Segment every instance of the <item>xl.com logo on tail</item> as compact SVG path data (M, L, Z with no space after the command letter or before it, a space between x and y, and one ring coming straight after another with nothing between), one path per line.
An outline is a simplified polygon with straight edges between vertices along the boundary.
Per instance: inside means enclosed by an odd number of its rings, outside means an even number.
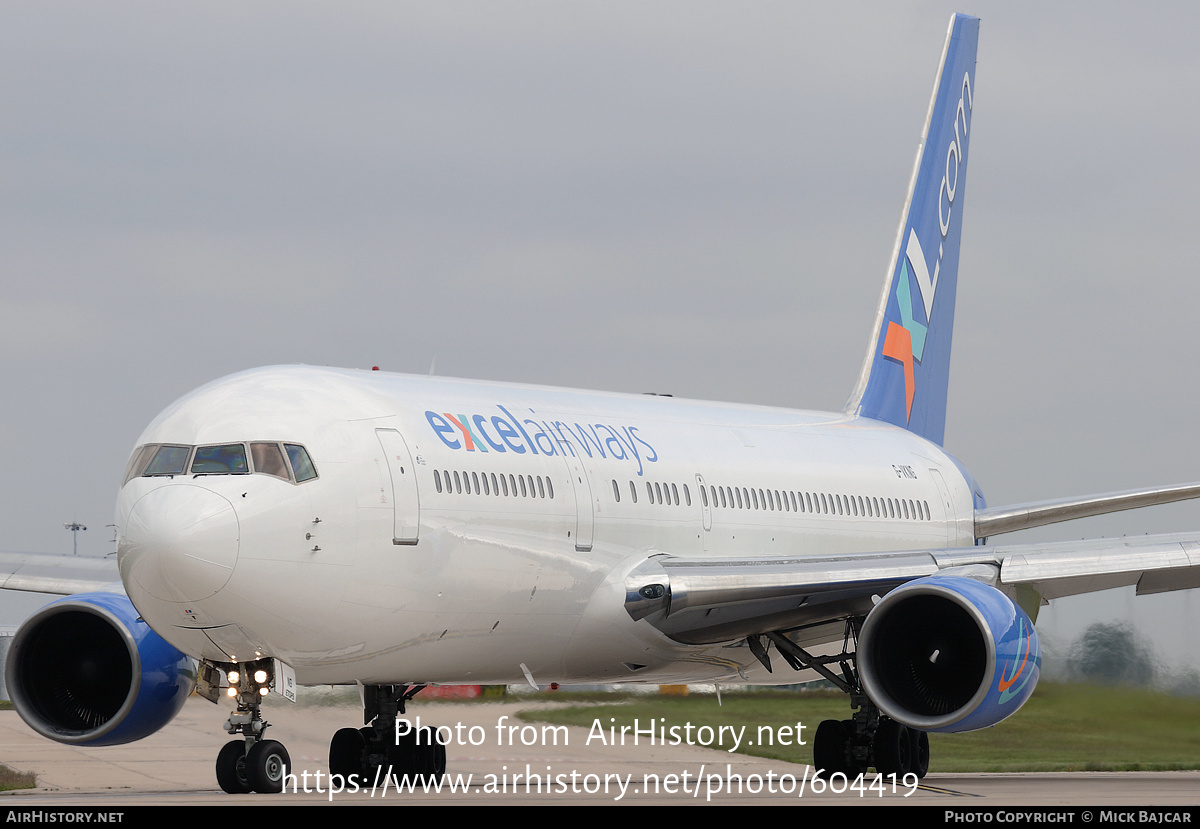
M915 367L922 359L939 279L945 241L955 213L954 204L960 181L960 171L965 163L965 151L972 104L970 74L965 72L959 89L960 95L953 112L953 130L945 152L943 174L936 192L914 200L912 209L920 211L914 217L916 226L922 226L921 217L930 208L936 210L939 236L931 277L929 263L914 226L910 225L904 253L896 280L895 294L900 316L899 323L889 320L881 354L899 363L904 368L906 397L906 418L910 420L915 392ZM919 321L914 311L911 282L915 278L924 314L924 322ZM933 235L931 226L926 237Z
M971 98L971 73L964 73L959 90L958 106L954 107L954 130L947 143L946 157L941 180L936 193L929 193L929 200L919 199L913 201L913 209L927 210L931 208L937 211L937 228L942 234L937 240L937 257L934 261L934 275L929 275L929 264L913 226L909 226L904 255L900 259L900 271L895 280L895 298L900 310L900 323L888 319L888 329L883 338L882 355L904 367L905 403L905 418L912 420L912 397L917 394L916 367L925 352L925 341L934 307L934 296L937 292L937 278L942 266L943 247L954 215L954 198L959 189L959 174L965 162L967 133L970 128ZM925 322L919 322L912 301L912 280L917 281ZM918 214L915 224L922 227Z
M919 363L922 357L937 284L940 261L936 264L932 280L929 274L927 263L915 230L911 229L896 290L896 296L900 311L902 326L894 322L889 322L882 350L882 355L900 363L904 367L906 396L906 418L910 418L915 389L915 363ZM916 277L925 313L925 323L918 322L914 317L910 283L910 270Z

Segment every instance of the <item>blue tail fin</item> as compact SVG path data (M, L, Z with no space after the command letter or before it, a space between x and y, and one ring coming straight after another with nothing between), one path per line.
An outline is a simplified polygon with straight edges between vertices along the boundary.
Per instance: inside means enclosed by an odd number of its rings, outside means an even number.
M969 154L979 19L955 14L950 25L919 151L869 349L856 387L846 407L846 412L897 424L941 445L944 434L949 368L967 162Z

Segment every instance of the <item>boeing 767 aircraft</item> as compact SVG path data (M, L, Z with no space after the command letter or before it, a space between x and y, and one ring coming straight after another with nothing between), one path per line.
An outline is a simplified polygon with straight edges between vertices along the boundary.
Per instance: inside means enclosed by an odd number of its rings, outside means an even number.
M266 738L259 700L269 689L293 697L296 684L361 685L367 727L348 722L329 743L330 772L373 779L380 769L433 779L445 772L445 752L427 729L396 740L395 720L421 688L441 683L790 683L822 676L849 694L852 715L819 725L814 764L828 773L926 774L929 733L985 728L1016 712L1037 683L1042 656L1033 621L1049 599L1128 584L1146 593L1200 586L1200 534L991 546L991 537L1051 522L1200 496L1200 484L995 508L942 444L968 159L973 135L978 19L960 15L951 20L906 201L861 374L843 411L831 413L302 366L262 368L218 380L175 402L144 430L124 472L117 505L119 584L102 573L62 575L48 557L11 557L4 587L65 594L29 619L13 640L6 671L13 702L26 722L49 739L80 745L118 744L143 738L169 722L192 691L236 706L224 726L233 737L216 759L216 778L225 792L279 792L290 759L283 743Z

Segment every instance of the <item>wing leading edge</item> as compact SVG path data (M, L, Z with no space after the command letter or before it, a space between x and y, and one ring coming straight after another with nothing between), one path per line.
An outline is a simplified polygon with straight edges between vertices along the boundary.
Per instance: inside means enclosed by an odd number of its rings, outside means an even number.
M1059 522L1149 506L1165 504L1200 497L1200 482L1168 486L1130 490L1085 496L1042 501L976 510L974 519L975 537L979 539Z
M828 625L851 616L866 616L880 596L909 581L925 577L963 576L987 583L1007 594L1034 619L1039 605L1056 598L1135 584L1139 595L1200 587L1200 534L1165 534L1125 538L922 550L832 557L822 556L692 559L663 555L650 557L626 578L626 610L633 619L643 619L677 641L693 644L717 643L779 630L809 631L806 641L827 639Z
M43 554L0 552L0 589L68 596L83 593L113 590L122 592L116 559Z

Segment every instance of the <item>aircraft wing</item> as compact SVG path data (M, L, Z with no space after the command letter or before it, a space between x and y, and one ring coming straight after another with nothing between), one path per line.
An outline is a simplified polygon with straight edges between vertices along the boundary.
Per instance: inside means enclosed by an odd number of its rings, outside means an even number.
M121 581L115 557L100 558L81 556L0 552L0 589L61 595L72 595L85 592L102 591Z
M1200 497L1200 483L1187 483L1162 487L1145 488L1085 496L1042 501L976 510L974 520L976 540L1001 534L1079 518L1191 499Z
M1049 599L1131 585L1141 594L1200 587L1200 534L1165 534L1079 541L966 547L852 555L697 559L657 554L631 572L626 580L626 610L635 619L644 619L678 641L694 644L717 643L771 631L790 630L799 641L827 641L831 632L842 630L841 620L850 615L866 615L880 596L910 580L939 574L981 577L1015 599L1032 618Z

